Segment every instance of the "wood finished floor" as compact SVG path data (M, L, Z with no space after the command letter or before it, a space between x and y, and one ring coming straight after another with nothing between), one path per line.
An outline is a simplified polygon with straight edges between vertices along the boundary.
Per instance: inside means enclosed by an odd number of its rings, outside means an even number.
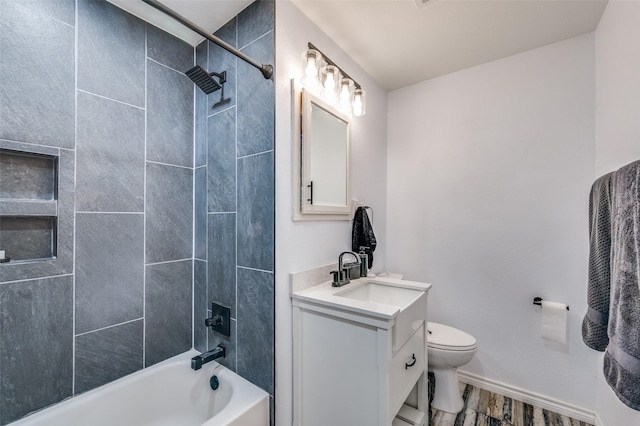
M593 426L587 423L537 407L485 390L460 382L460 390L463 397L464 407L462 411L456 415L436 410L431 410L429 426ZM434 377L430 373L429 387L431 396L434 385Z

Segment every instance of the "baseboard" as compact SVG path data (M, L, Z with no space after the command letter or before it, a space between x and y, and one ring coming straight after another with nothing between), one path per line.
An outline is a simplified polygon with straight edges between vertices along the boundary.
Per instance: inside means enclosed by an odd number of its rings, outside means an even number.
M519 401L564 415L597 426L603 426L596 413L592 411L579 407L519 388L475 375L464 371L458 371L460 381L482 389L501 394Z
M595 414L595 419L594 426L604 426L604 424L600 418L597 412Z

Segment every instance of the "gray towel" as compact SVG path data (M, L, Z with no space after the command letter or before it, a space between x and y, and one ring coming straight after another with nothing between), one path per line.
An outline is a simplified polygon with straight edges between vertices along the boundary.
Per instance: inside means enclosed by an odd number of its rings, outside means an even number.
M591 348L600 351L604 351L609 341L607 333L607 328L609 317L610 285L611 227L611 182L613 173L609 173L597 179L592 186L589 201L589 260L587 300L588 304L588 309L582 323L582 337L585 344Z
M608 334L609 340L604 359L604 373L607 381L621 401L633 409L640 410L640 160L615 171L612 181L611 283Z

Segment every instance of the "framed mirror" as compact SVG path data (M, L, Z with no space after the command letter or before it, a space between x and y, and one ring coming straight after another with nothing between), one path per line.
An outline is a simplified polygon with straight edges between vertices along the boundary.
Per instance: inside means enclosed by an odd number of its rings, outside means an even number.
M294 99L298 100L297 117L294 133L297 147L296 154L299 159L299 170L294 172L298 179L294 189L294 220L349 220L351 212L349 163L350 159L350 118L308 91L303 89L299 91L294 90Z

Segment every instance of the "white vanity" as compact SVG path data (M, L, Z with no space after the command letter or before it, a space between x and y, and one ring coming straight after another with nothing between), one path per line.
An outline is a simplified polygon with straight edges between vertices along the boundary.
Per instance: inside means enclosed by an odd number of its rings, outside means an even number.
M414 386L418 385L419 410L427 412L427 343L426 332L427 296L431 284L384 278L360 278L342 287L332 287L330 281L308 287L296 286L292 277L294 372L294 426L389 426Z

